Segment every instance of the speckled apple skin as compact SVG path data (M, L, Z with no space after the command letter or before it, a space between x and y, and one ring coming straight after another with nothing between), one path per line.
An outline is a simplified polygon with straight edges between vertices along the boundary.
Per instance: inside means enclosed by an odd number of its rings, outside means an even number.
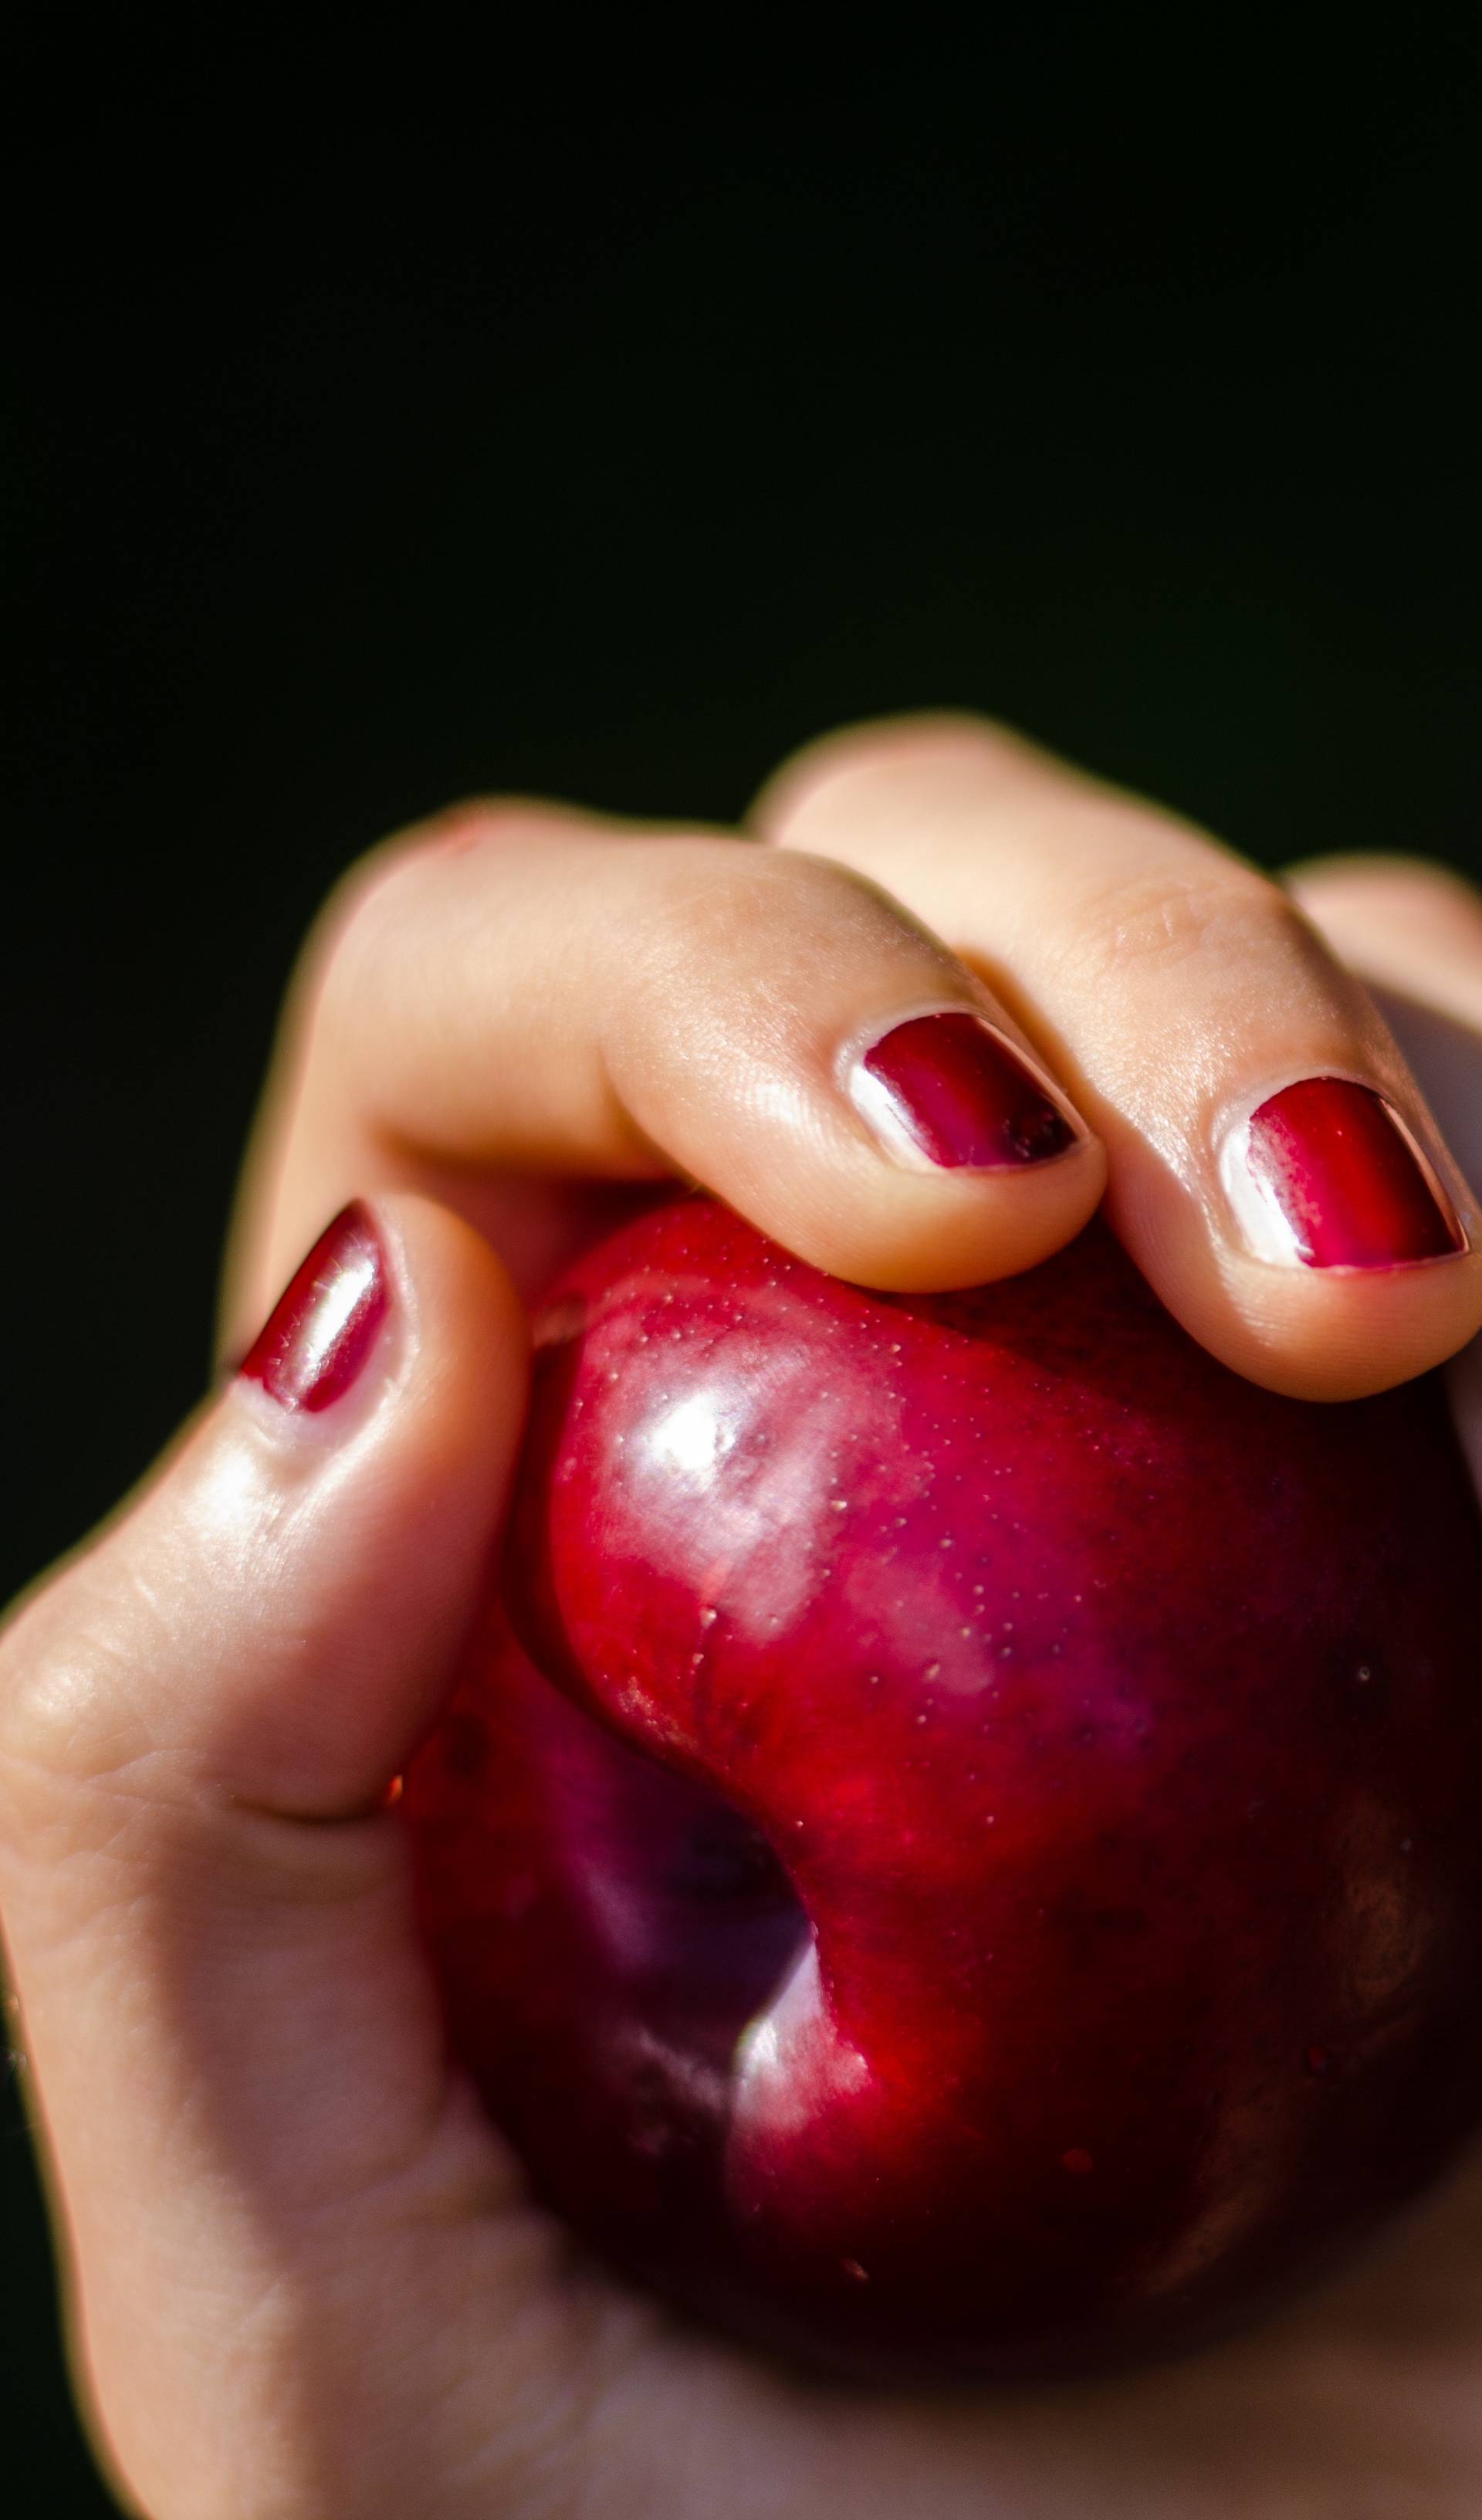
M1219 1366L1172 1322L1101 1228L1033 1273L965 1295L885 1297L826 1279L704 1197L653 1210L573 1267L541 1316L535 1399L505 1577L447 1716L407 1779L421 1907L455 2046L543 2197L611 2262L738 2335L837 2370L891 2379L1035 2376L1166 2351L1245 2316L1430 2181L1482 2112L1482 1526L1436 1378L1351 1406L1311 1407L1262 1392Z

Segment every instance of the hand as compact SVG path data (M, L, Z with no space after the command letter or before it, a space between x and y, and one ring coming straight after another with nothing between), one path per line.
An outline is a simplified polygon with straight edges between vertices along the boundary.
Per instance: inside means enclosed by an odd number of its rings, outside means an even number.
M954 720L867 729L804 754L761 799L755 839L632 832L548 806L472 806L385 849L351 878L309 945L247 1172L227 1281L225 1352L243 1354L276 1290L342 1199L364 1199L337 1374L277 1338L204 1409L137 1498L13 1619L0 1670L0 1895L68 2286L78 2378L112 2472L151 2520L1461 2520L1482 2481L1482 2172L1467 2172L1334 2284L1220 2352L1114 2383L956 2400L850 2395L738 2355L594 2270L523 2196L517 2171L444 2055L387 1788L439 1706L491 1552L517 1440L525 1362L519 1299L634 1189L673 1171L701 1180L812 1262L881 1286L960 1285L1028 1266L1074 1235L1100 1200L1168 1305L1238 1372L1318 1398L1380 1389L1460 1350L1482 1323L1482 1217L1376 1008L1283 891L1149 807L1098 788L992 730ZM1295 891L1351 961L1398 990L1396 1016L1456 1107L1482 1106L1482 904L1434 870L1338 865L1307 871ZM1403 1118L1404 1136L1364 1097L1374 1153L1364 1198L1332 1183L1318 1225L1285 1192L1236 1212L1220 1166L1222 1136L1295 1078L1360 1082ZM861 1053L926 1008L985 1014L1002 1047L931 1110L861 1081Z

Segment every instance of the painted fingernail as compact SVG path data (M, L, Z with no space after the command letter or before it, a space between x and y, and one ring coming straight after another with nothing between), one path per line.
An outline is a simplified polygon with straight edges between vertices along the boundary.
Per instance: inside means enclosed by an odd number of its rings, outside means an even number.
M1293 1083L1267 1100L1231 1134L1222 1155L1222 1175L1236 1219L1256 1257L1316 1268L1374 1269L1456 1254L1468 1244L1437 1180L1394 1107L1374 1089L1338 1076L1317 1076Z
M888 1151L908 1161L951 1168L1001 1169L1034 1163L1060 1153L1077 1142L1078 1132L1023 1059L989 1022L965 1010L951 1009L920 1014L896 1025L856 1059L847 1080L852 1101Z
M369 1359L390 1304L383 1253L369 1210L357 1200L344 1208L320 1238L289 1284L239 1370L242 1376L258 1383L287 1410L320 1413L349 1390Z

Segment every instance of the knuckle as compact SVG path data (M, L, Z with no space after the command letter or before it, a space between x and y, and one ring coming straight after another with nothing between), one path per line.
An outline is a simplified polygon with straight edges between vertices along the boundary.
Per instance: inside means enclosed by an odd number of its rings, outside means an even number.
M633 863L640 886L623 926L621 948L628 969L653 990L677 989L686 995L707 965L733 960L757 930L758 887L750 851L725 842L666 842Z
M717 986L754 1010L770 1006L778 1021L804 1020L823 974L894 953L909 939L919 957L945 954L871 878L829 859L723 840L674 845L645 911L622 937L624 965L651 1002L714 1007Z
M971 712L944 710L902 714L851 725L818 737L786 759L771 780L760 800L759 819L774 836L788 842L794 831L805 847L808 823L816 811L830 818L845 789L893 784L905 777L915 782L968 769L982 773L1025 755L1025 740L991 718Z
M722 840L696 845L705 853L692 860L695 878L667 891L662 923L678 946L705 934L751 944L803 934L820 941L912 923L905 913L868 877L834 859L799 851L774 852Z
M1298 906L1271 880L1239 861L1211 854L1207 867L1123 866L1088 887L1078 940L1080 960L1099 977L1155 985L1188 977L1190 965L1235 970L1255 952L1269 962L1273 954L1301 964L1310 961L1315 946L1310 926Z
M383 839L353 862L337 880L317 915L300 957L297 990L312 1001L316 1024L335 1026L362 1010L368 994L380 988L387 963L401 960L409 917L424 896L431 871L441 861L474 846L492 854L548 843L561 820L555 809L515 795L466 799L423 823Z

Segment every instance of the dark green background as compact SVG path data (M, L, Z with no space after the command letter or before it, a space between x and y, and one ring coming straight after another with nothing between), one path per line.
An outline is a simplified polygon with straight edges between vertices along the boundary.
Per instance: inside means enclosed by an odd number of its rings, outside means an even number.
M6 1271L4 1590L70 1542L137 1473L201 1389L216 1254L236 1156L295 940L336 871L382 830L470 788L547 788L633 812L730 817L783 750L840 717L929 702L980 704L1187 809L1264 861L1333 847L1417 848L1482 867L1482 743L1478 740L1477 64L1467 22L1421 17L1366 52L1345 21L1202 17L1187 47L1130 48L1124 25L1047 11L961 60L929 12L904 17L879 50L748 52L723 28L651 59L627 38L592 62L562 22L540 72L404 61L396 35L356 34L398 102L364 110L328 61L263 60L255 38L224 73L94 56L85 116L70 62L28 57L13 108L11 267L0 336L0 552L4 552ZM13 2109L0 2134L0 2402L17 2520L102 2509L67 2408L29 2158Z

